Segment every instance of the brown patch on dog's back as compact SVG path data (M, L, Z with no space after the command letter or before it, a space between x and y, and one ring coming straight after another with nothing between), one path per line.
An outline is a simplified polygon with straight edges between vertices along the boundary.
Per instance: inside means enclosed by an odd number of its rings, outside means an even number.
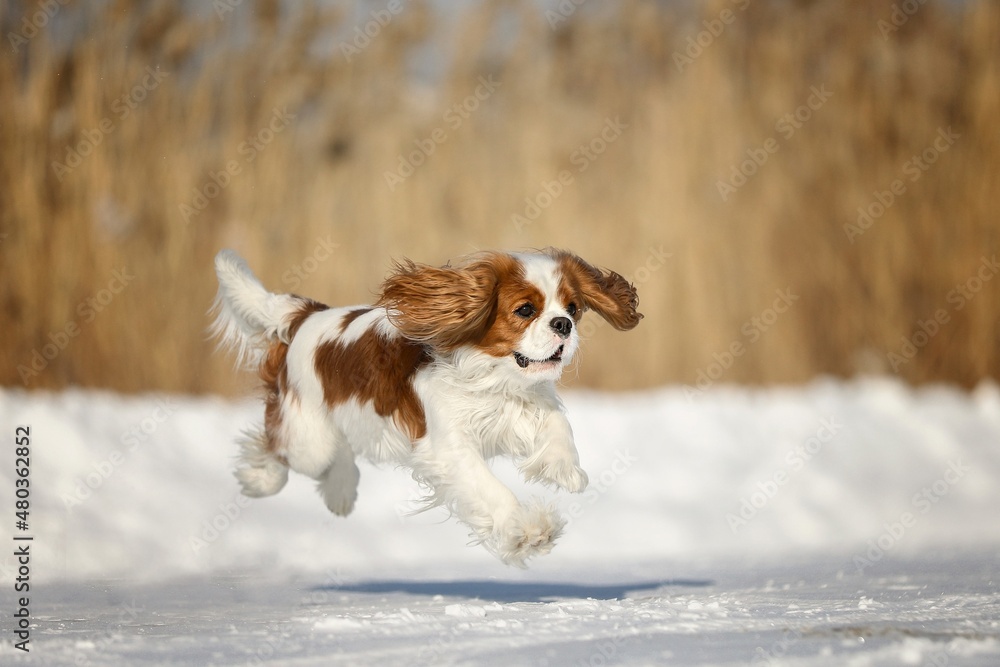
M315 368L323 386L325 401L331 408L355 397L362 404L370 402L378 415L391 418L414 441L426 435L426 417L413 386L413 378L418 369L430 361L431 357L425 346L402 338L386 338L370 327L355 341L347 344L331 341L318 345L315 355Z
M358 318L373 310L371 307L362 307L349 311L342 319L340 325L340 333L343 334L351 324Z

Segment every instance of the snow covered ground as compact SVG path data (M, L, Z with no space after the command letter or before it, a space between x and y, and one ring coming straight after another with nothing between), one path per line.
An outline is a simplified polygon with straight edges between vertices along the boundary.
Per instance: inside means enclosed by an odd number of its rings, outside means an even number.
M577 497L518 482L510 463L498 462L495 469L524 498L537 495L558 503L571 522L554 550L524 571L504 567L481 548L467 546L467 531L440 511L410 516L420 491L405 471L363 467L358 506L347 520L329 515L307 479L295 475L278 497L251 501L240 497L230 472L238 430L261 417L257 402L170 396L125 397L101 392L30 393L0 389L0 422L9 443L0 472L2 665L431 665L448 664L529 665L680 664L761 665L1000 665L1000 389L989 383L968 394L945 386L913 390L892 379L868 378L771 389L716 387L696 397L679 387L632 394L564 393L591 488ZM15 534L32 536L30 570L31 653L15 650ZM31 506L28 532L15 530L13 439L17 425L31 425Z

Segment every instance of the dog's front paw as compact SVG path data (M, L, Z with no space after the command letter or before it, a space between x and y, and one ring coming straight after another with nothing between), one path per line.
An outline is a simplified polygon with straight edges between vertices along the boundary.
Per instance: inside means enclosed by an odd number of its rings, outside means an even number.
M589 478L586 472L578 466L571 464L561 463L549 467L547 478L553 483L571 493L579 493L585 490L589 483Z
M530 482L539 481L553 484L571 493L580 493L587 487L589 480L587 473L578 466L568 461L549 461L541 460L523 469L525 479Z
M555 540L559 537L566 521L550 508L538 504L527 507L521 507L502 524L496 527L494 533L489 540L497 556L506 564L524 568L528 558L549 553L554 545Z

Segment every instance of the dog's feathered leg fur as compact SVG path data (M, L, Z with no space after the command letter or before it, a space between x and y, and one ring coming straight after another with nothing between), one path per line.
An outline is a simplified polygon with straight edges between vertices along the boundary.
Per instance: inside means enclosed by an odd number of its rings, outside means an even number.
M216 256L215 267L219 283L219 289L212 310L216 316L209 332L219 340L219 346L235 351L237 367L257 370L267 350L276 340L286 344L290 342L289 328L292 318L306 300L292 295L281 295L268 292L251 271L244 260L231 250L223 250ZM268 436L262 427L245 431L239 442L241 453L234 473L241 486L243 494L249 497L262 497L278 493L288 481L288 465L274 454L268 442Z

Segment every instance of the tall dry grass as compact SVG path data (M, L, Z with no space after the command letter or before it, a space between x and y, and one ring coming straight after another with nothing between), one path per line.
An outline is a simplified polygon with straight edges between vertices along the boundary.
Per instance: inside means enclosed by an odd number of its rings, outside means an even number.
M628 335L592 322L575 383L620 388L717 377L732 382L799 382L820 373L892 372L889 359L940 310L947 318L897 371L910 381L947 380L968 385L999 372L1000 281L987 282L960 305L953 293L997 250L998 224L994 200L1000 185L1000 11L995 3L925 4L896 31L881 35L878 20L891 20L892 2L743 2L709 2L696 17L653 2L585 5L553 29L531 1L475 6L446 31L428 5L412 1L349 60L339 47L369 15L245 0L220 17L208 9L198 18L165 1L117 0L97 9L84 2L64 7L15 52L9 38L41 5L31 2L0 5L5 50L0 63L0 294L4 315L2 383L32 387L99 386L123 390L228 391L234 387L228 360L213 355L204 333L214 285L210 259L224 245L241 250L268 285L338 304L367 302L394 257L438 263L481 248L567 247L635 279L646 320ZM850 239L845 228L898 178L906 187L862 235ZM764 146L778 148L724 201L717 183ZM906 166L948 128L961 136L912 182ZM412 174L389 188L386 173L428 140L436 148ZM675 55L720 17L731 19L691 62L678 64ZM778 120L808 104L812 88L831 93L791 135ZM799 297L784 313L771 311L778 289ZM542 205L535 220L525 198ZM594 160L579 149L593 142ZM735 342L743 354L726 357Z

